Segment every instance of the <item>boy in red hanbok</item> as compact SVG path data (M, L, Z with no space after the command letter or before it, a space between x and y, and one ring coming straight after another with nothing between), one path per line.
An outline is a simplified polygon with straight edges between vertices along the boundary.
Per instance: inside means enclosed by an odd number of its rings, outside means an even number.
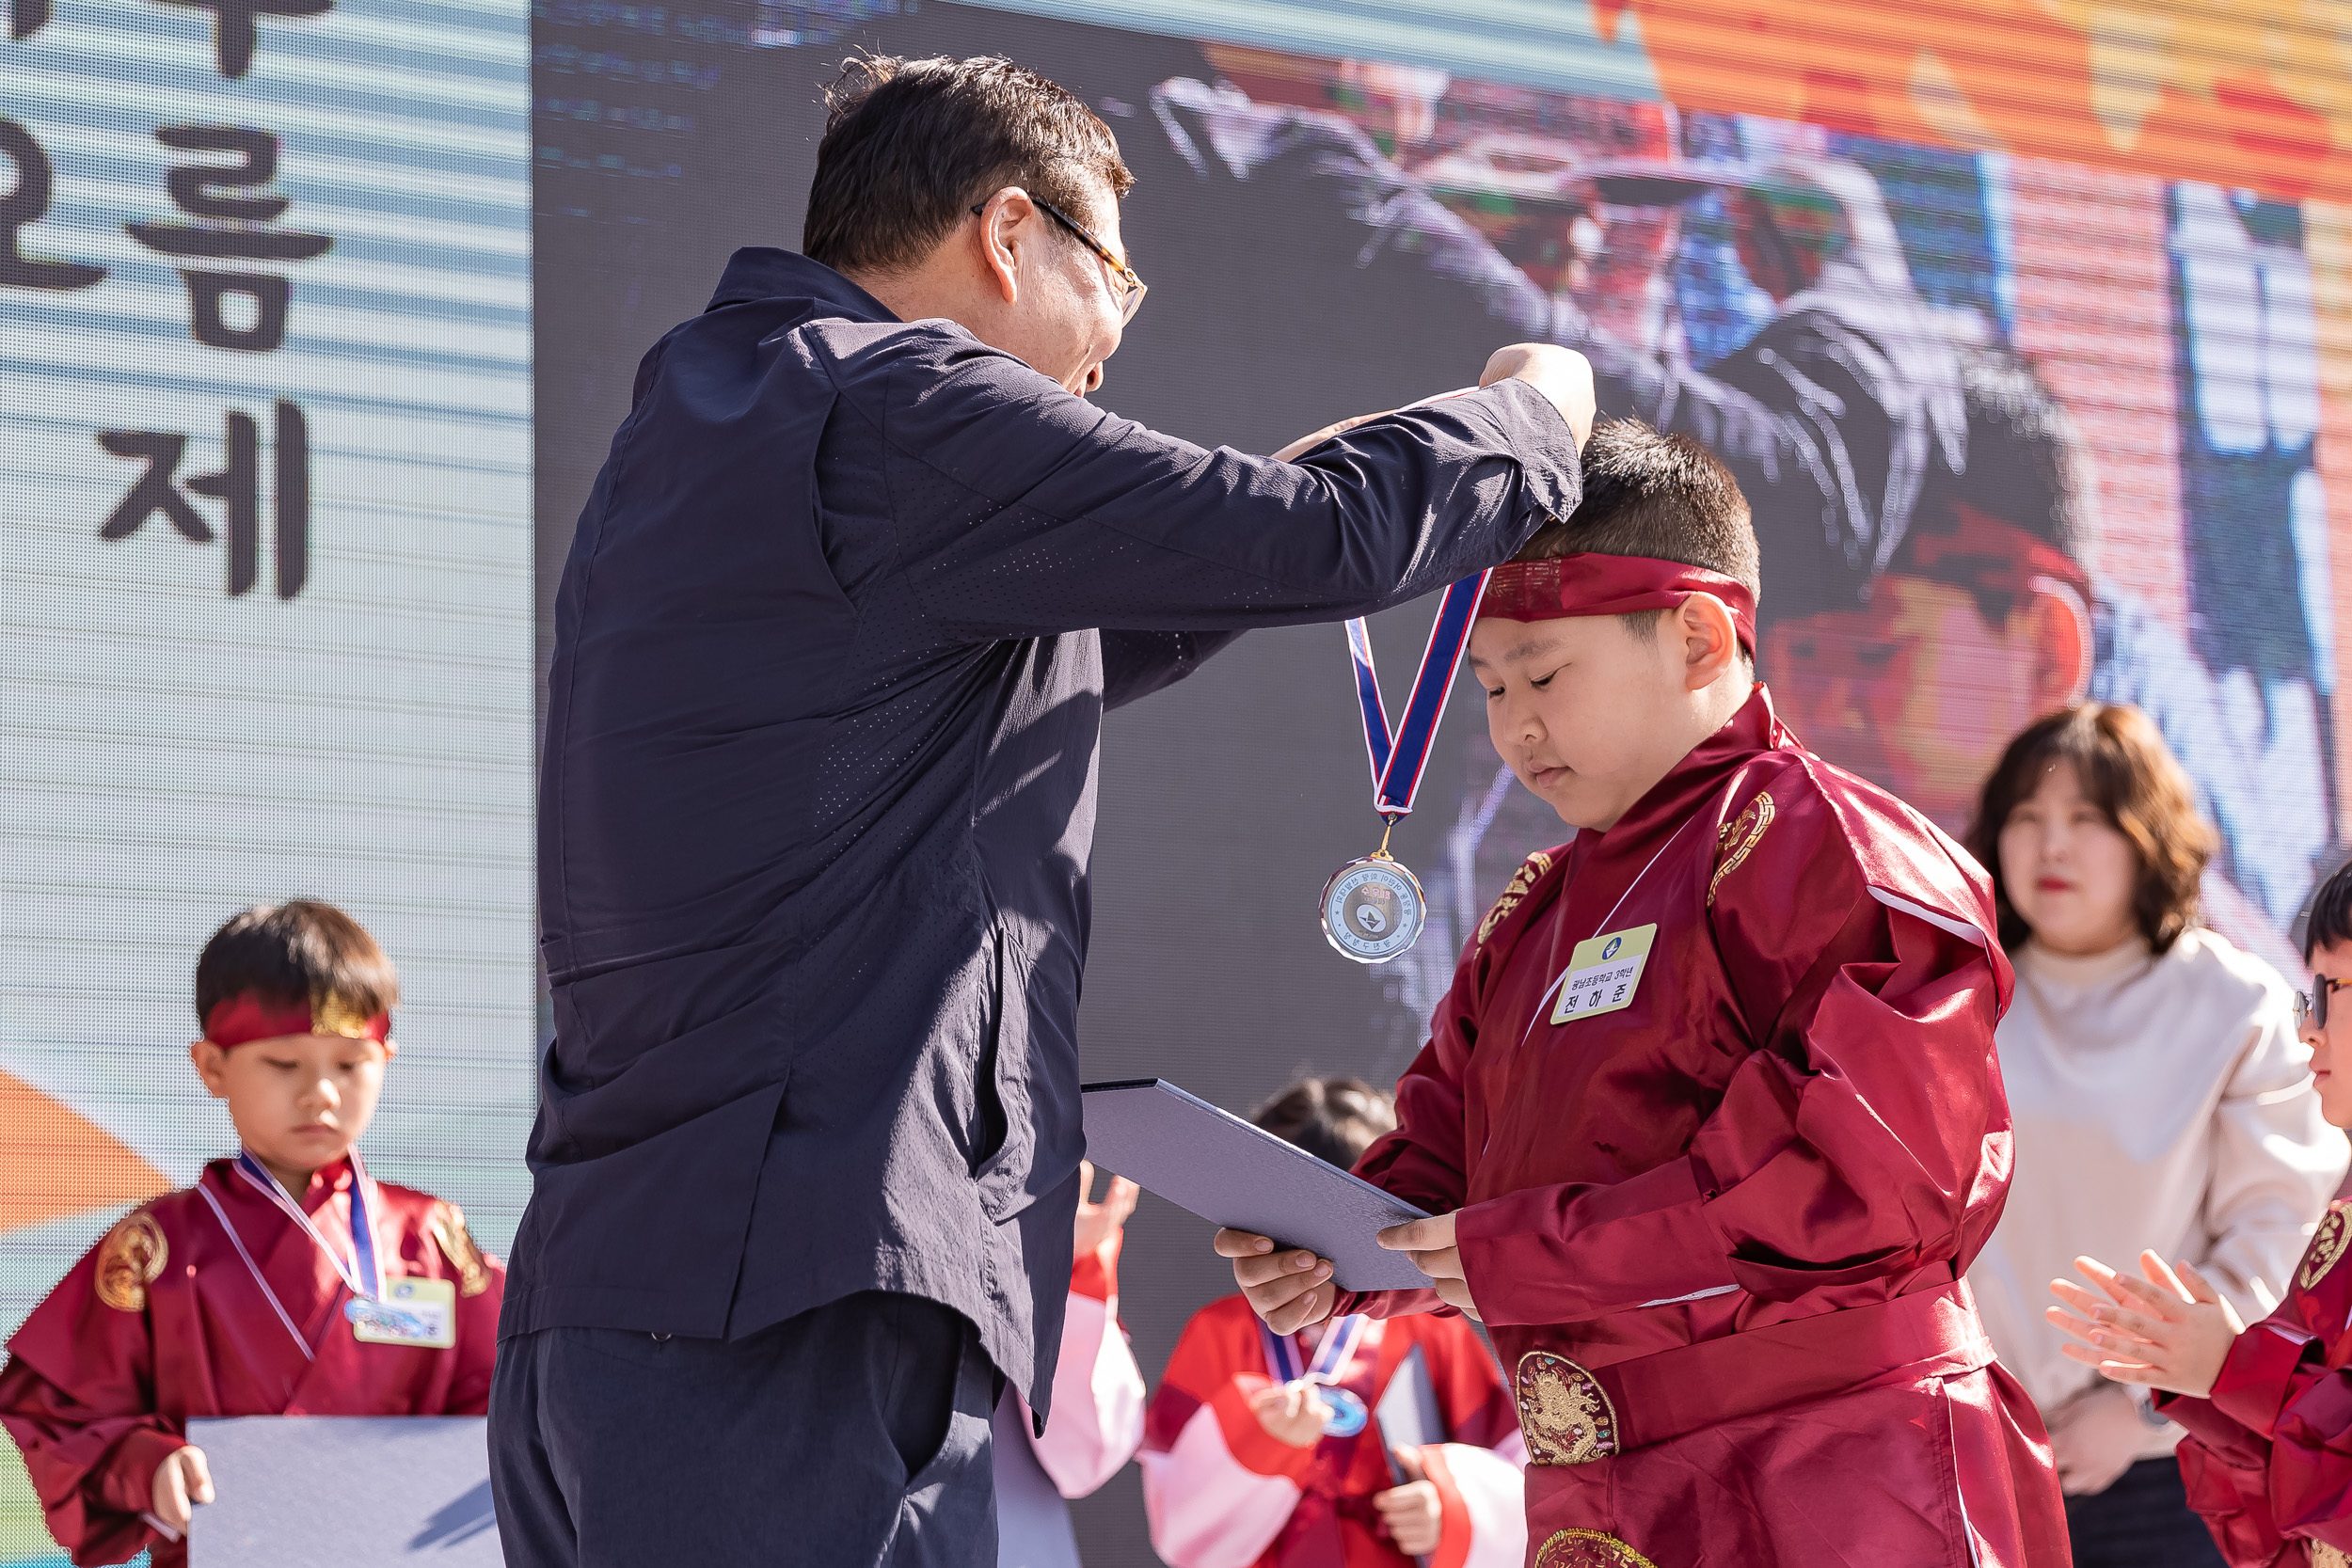
M2189 1433L2176 1449L2188 1497L2233 1568L2352 1568L2352 1202L2338 1201L2326 1212L2278 1309L2249 1329L2193 1266L2142 1254L2142 1282L2086 1257L2075 1265L2100 1291L2057 1279L2051 1288L2074 1312L2050 1307L2051 1320L2086 1343L2065 1351L2116 1381L2158 1389L2153 1408ZM2307 919L2303 961L2312 973L2312 991L2297 997L2301 1037L2310 1047L2323 1115L2336 1128L2352 1128L2352 999L2330 995L2352 985L2352 864L2335 871L2313 895ZM2336 1035L2346 1037L2345 1072L2337 1071Z
M208 1164L195 1187L152 1200L126 1215L80 1260L12 1337L0 1384L0 1424L20 1447L52 1533L79 1564L117 1564L149 1547L156 1568L184 1564L191 1507L214 1497L204 1455L184 1438L192 1417L463 1415L485 1412L504 1271L475 1245L456 1207L424 1193L371 1180L354 1146L371 1119L393 1048L388 1027L398 987L391 964L366 930L332 906L297 900L235 915L211 939L198 963L195 1000L203 1033L190 1057L208 1091L225 1102L243 1149Z
M1844 1564L2062 1568L2069 1557L2058 1489L2039 1417L1987 1345L1962 1275L1999 1216L2011 1145L1993 1037L2012 977L1995 944L1988 879L1960 847L1902 802L1812 756L1779 722L1751 667L1759 567L1747 507L1729 473L1696 444L1622 420L1593 434L1582 504L1492 576L1469 646L1498 752L1579 832L1569 845L1531 855L1469 942L1427 1046L1398 1085L1399 1131L1371 1149L1359 1173L1438 1215L1382 1234L1434 1278L1435 1291L1336 1298L1327 1261L1229 1231L1216 1243L1270 1328L1288 1333L1337 1311L1392 1315L1450 1306L1486 1323L1511 1379L1531 1458L1525 1480L1531 1560L1541 1568L1822 1568Z
M1520 1471L1527 1456L1509 1395L1486 1349L1460 1318L1341 1315L1291 1335L1275 1335L1238 1295L1211 1303L1187 1323L1149 1407L1141 1461L1153 1547L1172 1568L1403 1568L1418 1558L1430 1568L1516 1568L1524 1553ZM1388 1099L1354 1079L1306 1079L1260 1110L1257 1124L1331 1163L1350 1166L1396 1119Z

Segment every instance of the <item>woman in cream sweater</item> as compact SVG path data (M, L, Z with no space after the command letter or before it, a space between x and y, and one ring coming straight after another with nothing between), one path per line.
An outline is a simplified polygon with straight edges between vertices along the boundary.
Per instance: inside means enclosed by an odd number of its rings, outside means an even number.
M2323 1120L2286 983L2273 969L2198 925L2198 889L2215 837L2196 812L2188 782L2151 721L2135 708L2086 703L2042 719L2011 742L1986 785L1969 846L1993 873L2003 940L2019 976L2015 998L1996 1035L2015 1130L2015 1173L2002 1222L1968 1276L2001 1363L2022 1382L2047 1421L2065 1493L2077 1568L2221 1564L2201 1522L2187 1509L2172 1451L2181 1429L2153 1417L2144 1398L2062 1354L2063 1334L2043 1318L2050 1279L2073 1276L2076 1256L2129 1257L2149 1246L2193 1262L2250 1323L2269 1313L2347 1164L2346 1137Z

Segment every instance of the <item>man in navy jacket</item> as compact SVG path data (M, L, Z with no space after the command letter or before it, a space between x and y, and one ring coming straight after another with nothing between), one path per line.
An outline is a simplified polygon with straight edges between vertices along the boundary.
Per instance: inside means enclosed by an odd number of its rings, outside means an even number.
M1342 619L1405 602L1508 557L1542 522L1574 509L1593 393L1582 358L1547 344L1498 351L1476 395L1316 434L1271 459L1198 449L1086 403L1143 291L1120 246L1117 198L1131 182L1107 127L1062 88L1003 60L870 61L847 68L821 146L803 248L739 251L707 309L654 347L580 526L559 594L539 818L542 942L557 1016L530 1154L536 1185L511 1261L491 1433L507 1560L533 1565L777 1560L854 1563L993 1563L988 1418L1006 1379L1047 1415L1082 1150L1074 1021L1088 931L1097 737L1103 710L1168 685L1246 627Z

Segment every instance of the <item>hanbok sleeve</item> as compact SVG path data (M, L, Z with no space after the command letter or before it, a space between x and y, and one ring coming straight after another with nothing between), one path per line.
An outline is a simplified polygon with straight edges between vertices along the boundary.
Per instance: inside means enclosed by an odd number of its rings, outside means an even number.
M1252 1395L1271 1385L1251 1350L1257 1341L1254 1317L1211 1306L1187 1323L1149 1409L1140 1461L1151 1537L1155 1552L1172 1568L1248 1568L1274 1542L1298 1503L1316 1450L1284 1444L1263 1430L1249 1403Z
M1434 1322L1422 1342L1429 1354L1434 1389L1452 1440L1422 1446L1419 1455L1423 1472L1438 1489L1441 1503L1439 1544L1431 1557L1431 1568L1513 1568L1524 1560L1526 1544L1523 1469L1529 1458L1513 1402L1489 1352L1459 1318Z
M51 1533L79 1563L121 1563L162 1537L148 1520L154 1473L165 1458L186 1444L180 1424L155 1412L154 1352L145 1288L163 1260L161 1232L144 1211L134 1211L79 1261L9 1340L10 1360L0 1375L0 1424L20 1449Z
M1799 779L1745 855L1724 863L1711 901L1710 928L1739 1011L1718 1022L1726 1049L1745 1052L1687 1154L1617 1184L1577 1183L1524 1189L1461 1210L1456 1228L1471 1295L1488 1324L1554 1324L1741 1289L1768 1301L1939 1267L1957 1273L1979 1242L1963 1229L1990 1230L2010 1161L2007 1113L1994 1062L2001 979L1981 930L1871 883L1828 804Z
M1144 1434L1145 1385L1118 1316L1117 1262L1123 1232L1114 1231L1097 1250L1075 1259L1055 1380L1052 1414L1044 1433L1037 1435L1024 1401L1025 1426L1041 1465L1064 1498L1084 1497L1102 1486L1134 1455Z

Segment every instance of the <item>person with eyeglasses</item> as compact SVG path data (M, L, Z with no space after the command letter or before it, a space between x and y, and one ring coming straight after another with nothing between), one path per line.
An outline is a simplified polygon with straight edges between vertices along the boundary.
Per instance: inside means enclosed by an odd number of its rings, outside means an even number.
M2179 1262L2249 1322L2276 1307L2352 1152L2325 1116L2285 979L2200 924L2199 889L2216 842L2185 774L2148 716L2132 707L2084 702L2041 719L2011 740L1984 787L1969 846L1993 872L2003 941L2017 972L2017 993L1995 1036L2014 1127L2014 1175L2003 1218L1967 1275L1994 1351L2038 1404L2052 1435L2077 1568L2215 1565L2223 1561L2188 1501L2172 1451L2184 1433L2137 1386L2109 1380L2071 1354L2064 1326L2045 1317L2052 1278L2076 1279L2076 1259L2131 1257L2147 1247Z
M1057 1419L1054 1376L1072 1285L1082 1152L1076 1008L1089 930L1097 748L1104 712L1184 679L1245 629L1348 619L1408 601L1500 562L1578 502L1594 393L1582 356L1548 344L1462 343L1468 395L1324 429L1268 456L1199 447L1088 402L1146 294L1119 223L1131 177L1108 126L1078 97L1007 59L852 59L832 91L799 253L755 245L735 253L707 309L653 347L578 528L558 594L540 787L541 944L554 1009L491 1411L493 1472L506 1560L517 1568L776 1561L993 1568L993 1413L1038 1430Z
M2153 1249L2139 1255L2139 1278L2088 1258L2077 1261L2090 1287L2061 1280L2052 1286L2065 1307L2049 1308L2051 1320L2074 1338L2066 1354L2123 1387L2153 1391L2154 1409L2190 1433L2177 1450L2189 1504L2203 1517L2229 1568L2348 1568L2352 1563L2352 1202L2332 1204L2286 1282L2285 1300L2249 1329L2232 1302L2186 1259L2170 1265ZM2312 983L2294 1000L2324 1117L2336 1129L2352 1127L2352 998L2330 997L2352 984L2352 863L2326 879L2306 907L2303 954Z

